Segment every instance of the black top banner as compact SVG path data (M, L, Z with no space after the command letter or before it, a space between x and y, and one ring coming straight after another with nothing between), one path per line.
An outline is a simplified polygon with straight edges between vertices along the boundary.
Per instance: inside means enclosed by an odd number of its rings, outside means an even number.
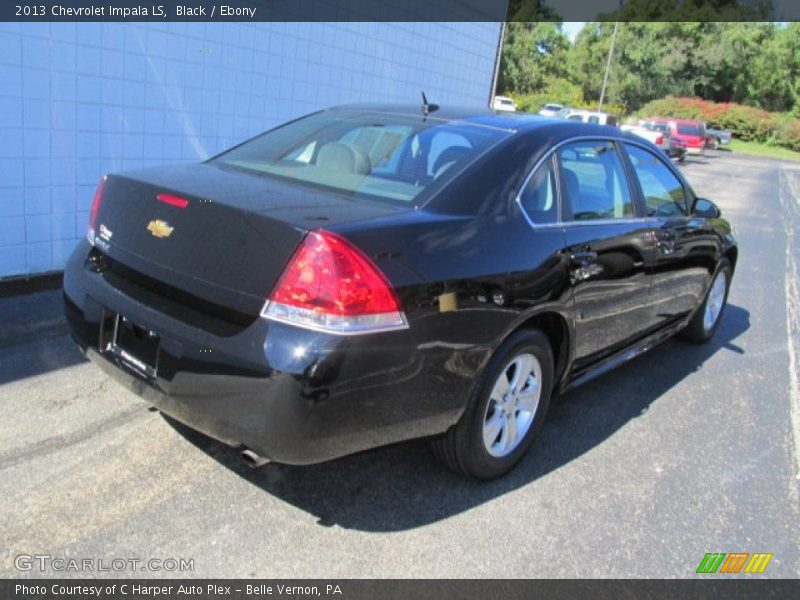
M568 21L787 21L800 20L800 2L796 0L473 0L223 0L154 0L150 3L139 0L36 0L29 2L3 2L0 8L0 20L37 22L174 21L345 22L349 21L406 22L435 22Z

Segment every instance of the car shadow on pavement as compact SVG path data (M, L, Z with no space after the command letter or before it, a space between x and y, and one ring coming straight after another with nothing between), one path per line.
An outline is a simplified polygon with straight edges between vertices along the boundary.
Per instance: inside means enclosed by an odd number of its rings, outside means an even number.
M734 341L750 327L750 312L736 305L728 305L715 337L707 345L693 345L677 341L669 341L610 373L569 393L551 404L547 421L531 451L514 470L504 477L490 482L474 482L450 472L436 462L426 440L407 442L312 466L294 466L268 464L256 470L245 466L236 451L165 417L181 435L223 465L262 490L316 516L319 524L375 532L400 531L422 526L456 515L511 491L534 483L543 476L579 457L601 443L630 421L641 415L668 390L688 376L702 368L704 362L721 349L744 354Z

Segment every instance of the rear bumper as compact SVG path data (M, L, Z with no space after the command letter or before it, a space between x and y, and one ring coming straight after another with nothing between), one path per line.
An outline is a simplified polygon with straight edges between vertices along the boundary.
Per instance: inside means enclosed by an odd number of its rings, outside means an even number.
M421 353L411 330L350 337L334 336L259 319L235 330L195 324L191 318L177 318L164 305L169 299L156 303L113 284L105 275L86 266L90 246L84 241L74 253L65 269L64 286L65 310L73 337L86 355L113 378L174 419L229 445L245 446L272 460L292 464L315 463L382 445L443 432L459 418L469 392L466 378L451 382L435 374L438 365L449 357ZM144 375L109 351L105 342L114 314L120 314L160 336L156 376Z
M687 146L686 150L688 155L704 155L705 151L704 147L691 147Z

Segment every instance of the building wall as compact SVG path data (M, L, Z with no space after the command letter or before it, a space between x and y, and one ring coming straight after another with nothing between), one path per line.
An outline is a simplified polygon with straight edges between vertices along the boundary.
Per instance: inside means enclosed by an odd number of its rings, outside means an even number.
M486 106L489 97L500 23L13 23L0 23L0 277L39 273L62 268L71 250L83 235L95 186L102 173L206 158L261 131L321 107L350 102L419 101L423 89L431 102Z

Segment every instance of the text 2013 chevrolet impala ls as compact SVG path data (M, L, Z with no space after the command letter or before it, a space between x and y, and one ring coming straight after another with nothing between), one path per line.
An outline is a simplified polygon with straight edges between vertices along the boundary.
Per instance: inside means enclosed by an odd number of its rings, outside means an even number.
M450 467L476 478L499 477L522 458L541 426L552 394L587 381L675 334L703 343L715 334L739 253L728 225L712 202L696 197L684 178L654 145L609 127L490 111L366 105L326 109L271 130L203 163L151 169L102 178L94 198L87 235L68 263L63 281L66 311L74 337L88 357L170 416L217 439L275 461L298 464L318 462L410 438L433 436L436 453Z

